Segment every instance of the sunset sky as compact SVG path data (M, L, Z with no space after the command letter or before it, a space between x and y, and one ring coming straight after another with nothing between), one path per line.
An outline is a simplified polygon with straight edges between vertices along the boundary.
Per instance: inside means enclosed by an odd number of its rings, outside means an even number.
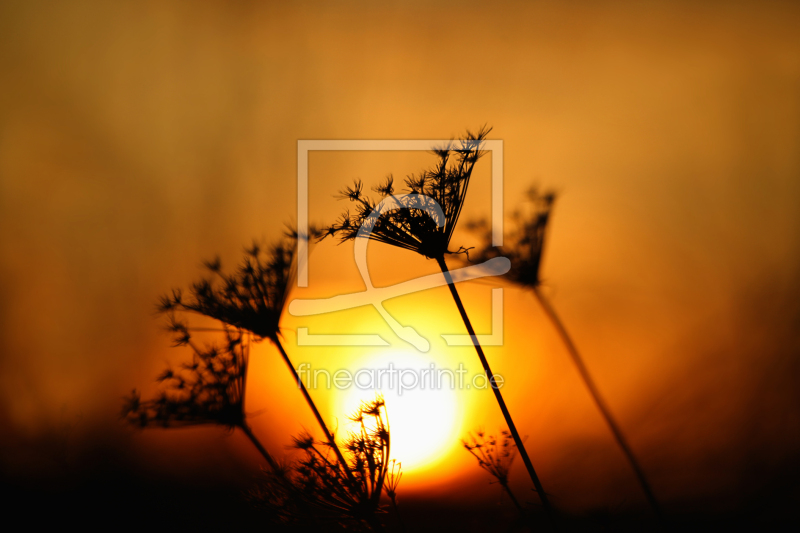
M253 239L274 240L297 218L297 140L450 139L489 124L491 139L502 140L505 217L519 206L531 184L557 192L542 267L543 287L560 313L667 509L726 513L756 494L775 506L798 496L800 429L800 302L800 8L791 2L499 2L428 2L189 2L11 1L0 4L0 470L3 483L37 495L43 483L57 490L111 476L115 482L246 489L261 463L243 436L216 428L134 431L118 419L123 397L134 388L153 395L157 373L186 359L188 352L173 347L154 308L160 294L200 279L202 260L218 256L233 269ZM492 332L491 289L504 286L503 344L485 350L494 370L505 378L504 394L544 486L560 508L576 513L599 508L643 509L640 490L552 328L530 293L495 278L458 286L478 333ZM384 365L481 369L472 347L448 347L441 335L466 333L446 286L389 300L385 308L432 343L425 354L399 339L371 307L312 317L283 316L285 346L294 363L331 371ZM459 443L471 430L503 430L503 419L489 390L448 390L426 397L386 397L405 469L400 498L505 505L500 490ZM276 350L267 341L253 347L246 404L254 430L276 456L290 458L291 436L317 427ZM330 225L348 205L333 196L356 177L372 188L391 172L399 180L436 162L430 152L311 152L309 159L309 221ZM327 239L311 246L308 288L295 288L289 298L320 298L364 290L350 243ZM368 263L376 287L438 272L423 256L371 241ZM476 244L462 222L491 215L492 156L478 161L453 247ZM313 333L379 333L391 347L299 347L297 327ZM314 389L324 416L341 430L360 396L352 391ZM516 461L510 481L525 499L534 500L522 463Z

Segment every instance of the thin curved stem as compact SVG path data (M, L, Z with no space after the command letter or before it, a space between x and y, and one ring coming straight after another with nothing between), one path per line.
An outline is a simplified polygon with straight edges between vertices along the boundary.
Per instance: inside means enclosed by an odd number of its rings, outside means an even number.
M279 471L279 466L272 456L268 452L266 449L252 432L252 431L246 422L239 425L240 428L250 440L267 462L272 470L275 472Z
M333 450L341 466L351 483L355 481L348 465L332 434L329 430L308 391L290 360L288 355L283 347L281 342L276 338L271 338L272 341L278 349L282 357L292 373L294 379L302 393L307 403L311 409L328 442Z
M391 494L390 499L395 517L399 525L401 531L405 533L407 530L404 522L402 519L398 506L396 502L396 496Z
M522 507L513 493L507 483L503 483L502 486L504 490L518 510L519 510L520 514L524 517L524 511Z
M554 529L557 529L555 514L529 457L500 391L496 384L495 379L463 305L448 268L443 257L438 257L437 261L444 275L463 321L467 329L500 408L516 445L548 517Z
M657 500L643 471L626 440L619 426L613 417L609 408L603 399L586 366L565 327L549 301L544 295L538 286L534 286L533 290L545 313L552 322L568 351L595 403L610 429L614 437L630 464L649 503L653 509L659 520L663 521L663 516L660 505Z

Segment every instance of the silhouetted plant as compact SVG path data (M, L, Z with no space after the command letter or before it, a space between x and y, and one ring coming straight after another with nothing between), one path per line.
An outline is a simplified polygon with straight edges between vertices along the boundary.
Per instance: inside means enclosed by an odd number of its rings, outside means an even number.
M193 353L191 362L183 363L178 371L167 369L156 379L167 386L154 399L143 400L135 389L124 401L122 416L129 422L140 427L160 426L167 428L209 424L222 426L230 430L240 428L256 447L272 469L278 468L278 464L254 435L247 423L244 408L250 337L240 329L224 327L225 343L202 346L195 343L187 325L181 322L172 321L169 328L174 332L176 346L188 346Z
M470 229L483 233L484 245L471 255L477 263L496 257L507 257L511 262L511 269L506 275L508 279L525 288L531 289L549 319L555 327L589 392L619 446L628 460L649 503L658 517L662 518L660 506L641 467L634 455L622 431L600 393L572 339L551 303L541 289L540 269L547 226L555 199L554 192L540 193L535 186L528 190L528 198L531 208L527 214L518 209L512 216L512 230L504 246L500 248L491 246L491 234L485 221L469 222Z
M390 459L390 432L383 399L378 398L371 402L363 403L350 419L356 424L356 430L351 432L341 447L346 450L349 460L345 468L338 464L336 455L331 453L330 443L316 440L306 433L294 438L294 447L303 452L304 457L280 472L265 472L264 478L252 495L254 500L268 509L271 515L281 522L295 526L308 526L315 525L329 529L332 525L349 530L370 529L378 532L384 528L378 516L385 512L380 505L381 492L385 492L395 506L396 491L401 475L399 464ZM343 474L346 470L353 474L349 478Z
M508 483L509 470L518 450L509 431L503 430L501 434L502 438L499 442L495 436L491 435L487 436L483 431L477 431L475 435L469 433L469 439L462 439L462 444L477 460L480 466L495 478L520 512L524 513L523 509L511 490Z
M395 459L391 459L390 462L391 463L387 470L384 485L384 490L390 500L400 527L405 532L405 525L400 515L397 503L397 488L402 477L402 464Z
M362 182L358 180L341 192L339 198L356 202L356 212L352 215L347 210L337 222L327 228L323 237L338 236L341 242L354 239L368 232L371 239L416 252L428 258L439 259L446 254L461 253L463 249L454 252L449 250L449 244L463 206L473 167L482 154L479 148L489 129L481 129L475 134L469 132L456 149L452 144L433 151L440 161L433 169L423 171L417 176L411 175L405 179L407 194L395 196L394 191L394 178L390 174L383 184L372 189L386 199L392 200L379 208L379 203L364 195ZM455 153L455 164L450 164Z
M295 257L298 239L308 239L308 235L300 235L291 229L281 240L266 249L255 243L246 252L245 258L234 272L226 273L223 269L219 258L203 263L211 276L191 285L188 297L178 289L161 299L159 309L173 320L176 312L197 313L250 332L256 336L256 340L268 339L274 344L286 364L331 447L338 458L338 464L346 465L341 452L335 442L334 436L328 428L314 402L282 345L279 323L296 270ZM351 476L346 469L343 474Z
M477 263L498 257L507 257L512 264L506 278L525 287L539 287L541 283L540 270L546 230L555 197L554 192L541 193L533 186L527 192L530 210L526 213L517 208L511 215L511 230L505 242L513 243L499 248L491 246L491 230L486 220L468 221L467 226L471 231L480 233L483 238L483 244L479 249L470 251L470 259Z
M395 195L393 177L389 176L383 184L373 189L384 199L378 203L363 194L363 183L358 181L341 192L340 198L356 203L355 213L345 212L338 221L327 228L323 237L338 236L341 242L358 238L367 238L416 252L428 258L435 259L442 271L465 326L471 337L488 380L525 465L548 515L555 524L552 510L544 490L529 458L468 317L445 261L445 255L465 252L464 247L454 251L449 250L451 238L461 212L474 166L483 153L480 148L491 128L483 127L475 133L469 131L461 141L433 150L439 162L431 169L423 171L417 176L411 175L405 180L407 194Z

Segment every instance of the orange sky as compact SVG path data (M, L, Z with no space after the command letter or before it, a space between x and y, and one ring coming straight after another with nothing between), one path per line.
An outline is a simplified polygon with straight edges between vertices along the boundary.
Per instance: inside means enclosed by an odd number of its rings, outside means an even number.
M252 238L274 238L295 215L298 139L445 139L487 123L504 143L505 207L511 209L532 181L559 191L543 266L544 283L660 493L668 502L735 492L749 471L777 471L800 442L796 404L800 171L800 9L790 3L609 2L567 7L548 2L413 2L388 7L366 2L310 2L281 7L254 2L86 2L4 2L0 10L0 393L2 470L12 477L50 468L62 440L68 462L78 458L99 430L132 463L155 462L176 476L193 475L209 461L247 473L258 460L242 439L213 431L131 433L116 420L122 395L134 387L146 390L165 363L181 359L152 310L159 294L198 279L200 261L217 253L231 266ZM528 293L505 289L505 345L487 350L494 369L507 377L506 396L546 487L566 507L610 505L641 496L550 327ZM429 165L430 155L409 153L315 153L309 167L311 221L330 223L345 206L331 196L354 177L373 185L391 171L397 178ZM255 428L280 455L293 434L314 423L275 352L265 345L254 352L249 402ZM387 303L398 319L428 336L441 363L478 366L472 350L446 348L439 334L462 332L447 290L440 288ZM323 241L311 253L310 286L297 296L319 297L361 289L351 245ZM476 495L496 494L470 456L456 446L437 470L403 478L406 490L451 491L456 480ZM434 262L372 242L370 263L376 285L436 271ZM286 317L287 350L296 363L342 367L370 354L363 350L335 355L294 344L297 318ZM463 431L500 428L499 410L487 392L463 394ZM308 320L308 327L330 332L342 323L377 330L403 347L371 309ZM489 158L479 161L463 216L489 215ZM472 283L461 289L480 333L489 331L489 285ZM338 416L333 393L317 391L329 417ZM524 489L524 472L518 463L513 479ZM453 238L456 246L471 238L462 231Z

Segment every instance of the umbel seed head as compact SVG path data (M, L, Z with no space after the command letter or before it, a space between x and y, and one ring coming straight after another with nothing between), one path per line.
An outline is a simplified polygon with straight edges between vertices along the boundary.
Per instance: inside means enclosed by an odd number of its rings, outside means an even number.
M229 273L224 270L219 258L203 263L210 275L191 285L188 297L178 290L160 299L159 310L164 313L187 312L197 313L218 320L222 323L250 332L258 338L276 338L279 333L279 323L296 269L294 258L298 239L308 239L290 228L283 239L269 246L262 246L257 243L246 249L245 257L236 269Z
M482 262L497 257L507 257L511 263L511 268L507 275L510 280L523 286L536 287L541 284L540 272L547 227L556 195L552 190L541 194L536 187L531 187L527 193L528 200L521 209L514 210L510 234L506 237L504 246L500 248L491 246L491 232L486 221L470 221L467 226L473 231L482 233L484 244L476 251L469 253L474 262Z
M324 230L323 237L337 236L341 242L358 238L367 238L416 252L428 258L442 259L445 254L458 252L449 250L450 241L462 209L474 165L483 154L480 148L491 129L484 126L475 133L469 131L459 140L433 150L438 162L431 168L406 178L404 194L395 195L394 180L391 175L373 190L381 196L381 200L377 202L363 194L363 184L357 179L352 186L344 188L337 197L356 203L353 215L347 209L339 220Z

